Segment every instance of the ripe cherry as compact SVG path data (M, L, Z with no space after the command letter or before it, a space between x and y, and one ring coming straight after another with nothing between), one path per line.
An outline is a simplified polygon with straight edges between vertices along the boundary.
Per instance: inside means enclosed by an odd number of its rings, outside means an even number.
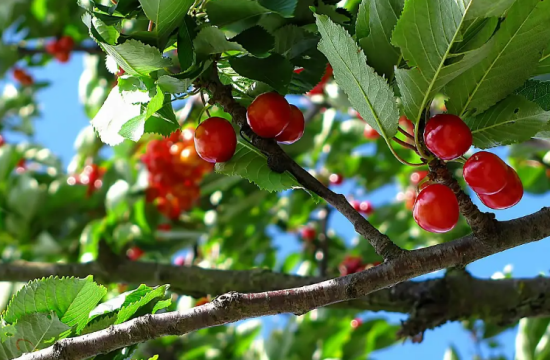
M497 193L505 187L508 177L508 165L495 154L484 151L480 151L475 154L466 161L463 170L463 175L465 180L472 189L477 193L481 195L489 195Z
M417 185L427 176L429 172L425 170L414 171L410 176L410 181L412 185Z
M303 135L305 127L305 121L303 113L294 105L290 105L291 110L291 114L289 123L287 127L283 131L283 132L276 137L276 141L282 144L292 144L299 140Z
M5 144L5 140L3 136L1 134L0 137L0 147L4 145Z
M181 255L178 255L174 260L174 265L179 266L183 266L185 263L185 257Z
M329 177L329 181L331 185L339 185L343 183L344 177L340 174L331 174Z
M204 121L196 128L194 140L196 151L201 158L210 163L216 163L225 162L231 159L235 152L236 148L237 140L235 132L230 122L225 119L218 117L211 117Z
M414 125L406 116L402 115L399 119L399 126L409 134L414 136ZM407 143L414 144L414 140L407 138L405 140Z
M54 55L54 56L59 62L64 63L68 62L70 58L70 53L68 52L59 52L55 54Z
M368 124L365 124L364 133L364 137L369 140L375 140L379 138L380 136L378 132Z
M374 212L374 208L371 202L369 201L362 201L359 206L359 212L364 213L362 214L368 215L372 214Z
M333 69L330 64L327 64L327 67L323 76L319 83L307 94L310 95L314 95L323 94L324 87L325 85L333 74Z
M56 41L52 41L46 44L45 48L47 53L51 54L49 55L54 55L59 52L62 51L60 47L59 46L58 41L54 40Z
M57 47L59 52L71 52L74 46L74 39L70 36L63 36L57 40Z
M362 320L360 318L356 318L352 320L351 319L350 326L354 329L356 329L362 325Z
M463 155L472 146L472 134L468 126L464 123L460 117L450 114L439 114L434 116L427 122L424 134L425 143L429 150L442 160L453 160Z
M281 134L289 124L291 116L291 107L285 98L281 95L275 92L269 92L258 96L248 107L247 116L248 123L253 131L258 135L265 138L274 138Z
M449 231L454 228L458 221L459 215L459 208L457 198L450 188L441 184L432 184L423 189L418 195L415 202L413 210L413 216L418 225L425 230L435 233L441 233Z
M162 232L170 231L172 228L171 224L169 223L158 224L157 229L159 231L164 231Z
M145 253L142 249L136 246L135 246L127 250L127 256L131 261L135 261L142 257Z
M25 86L29 86L33 84L34 82L33 78L24 70L19 68L15 68L13 71L13 75L16 80L20 83Z
M196 307L209 303L209 302L208 298L204 297L199 299L198 299L195 304L194 306Z
M483 204L492 209L500 210L509 208L517 204L523 196L524 191L522 183L516 171L512 168L508 166L508 176L507 183L503 189L495 194L489 195L478 195Z
M361 205L359 201L355 200L351 200L353 201L350 201L350 205L357 211L360 212Z
M303 240L307 241L311 241L315 240L316 236L316 232L314 228L310 226L306 226L301 229L300 234Z
M362 271L364 267L363 259L359 256L353 255L346 255L344 259L339 266L340 275L343 276L354 273Z

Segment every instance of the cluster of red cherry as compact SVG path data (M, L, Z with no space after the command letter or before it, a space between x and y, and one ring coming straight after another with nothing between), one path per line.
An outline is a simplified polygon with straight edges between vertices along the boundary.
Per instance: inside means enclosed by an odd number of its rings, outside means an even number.
M76 174L70 175L67 179L67 184L72 186L75 185L87 185L87 196L91 196L96 190L102 187L102 178L105 172L105 168L101 168L96 164L91 164L85 166L83 170L80 174Z
M74 39L70 36L63 36L59 38L46 44L45 48L47 53L48 53L54 57L60 62L64 63L68 62L70 58L70 54L73 49L75 44Z
M474 191L485 205L493 209L505 209L516 205L521 199L523 195L523 185L515 170L509 166L496 155L485 151L480 151L469 158L465 163L463 169L463 175L466 182ZM413 216L418 225L428 231L439 233L449 231L457 224L459 215L459 207L457 199L453 191L445 185L439 184L428 184L421 189L416 199L413 210ZM424 134L425 144L432 153L442 160L453 160L463 155L472 146L472 135L468 126L457 116L449 114L440 114L433 117L427 122Z
M291 144L299 140L304 133L305 121L302 112L294 105L289 104L283 96L275 92L269 92L260 95L251 103L247 110L247 121L252 130L258 135L264 138L273 138L281 144ZM225 162L231 159L235 152L237 143L235 130L228 120L218 117L211 117L202 122L195 131L195 148L201 158L211 163Z
M21 85L25 86L29 86L33 84L35 82L34 81L31 75L27 73L24 69L18 68L17 67L13 69L13 75L16 81L18 81Z
M193 145L194 131L190 129L178 131L166 138L159 140L152 140L147 145L146 151L141 159L149 171L149 187L146 192L146 201L155 203L158 210L168 218L174 220L178 218L182 211L189 210L200 196L199 184L204 176L213 170L212 164L204 161L199 157ZM219 146L217 140L212 146Z

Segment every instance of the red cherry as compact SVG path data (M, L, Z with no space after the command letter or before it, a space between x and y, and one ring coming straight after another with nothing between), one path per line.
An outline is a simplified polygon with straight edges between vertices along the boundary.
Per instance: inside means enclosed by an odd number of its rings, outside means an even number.
M463 175L465 180L472 189L477 193L483 195L489 195L497 193L505 187L508 177L508 165L495 154L484 151L480 151L475 154L466 161L463 170Z
M292 144L299 140L303 135L305 127L305 121L303 113L294 105L290 105L291 110L291 114L290 121L287 127L283 131L283 132L276 137L276 141L282 144Z
M294 72L295 74L299 74L305 69L303 68L297 68L299 69L295 69Z
M251 104L248 108L247 113L247 117L248 123L253 131L258 135L265 138L274 138L281 134L289 124L292 114L291 107L285 98L277 93L273 92L269 92L258 96Z
M363 201L360 203L359 210L360 212L366 215L369 215L373 213L374 212L374 208L371 202L369 201Z
M429 171L423 170L413 172L410 176L410 181L412 185L417 185L428 175Z
M47 53L51 54L49 55L54 55L59 52L61 51L61 50L57 41L53 41L48 43L47 43L45 47Z
M507 183L503 189L495 194L489 195L478 195L483 204L492 209L500 210L509 208L517 204L523 196L524 191L522 183L516 171L512 168L508 166L508 176Z
M199 299L198 299L195 304L194 306L196 307L209 303L209 302L208 298L204 297Z
M311 241L315 240L316 236L316 232L314 228L310 226L306 226L301 229L300 234L303 240L307 241Z
M16 80L20 83L25 86L29 86L33 84L34 82L33 78L24 70L19 68L15 68L13 71L13 75Z
M460 117L450 114L439 114L434 116L427 122L424 134L425 143L429 150L442 160L453 160L463 155L472 146L472 133L468 126L464 123Z
M159 231L170 231L172 228L171 224L168 223L158 224L157 229Z
M142 257L145 253L141 248L137 247L133 247L127 250L127 256L131 261L135 261Z
M185 263L185 257L181 255L179 256L177 256L174 260L174 265L179 266L183 266Z
M418 225L425 230L435 233L441 233L449 231L454 228L458 221L459 215L459 209L458 202L455 195L450 188L441 184L432 184L423 189L418 195L413 210L413 216Z
M195 138L194 142L196 151L201 158L210 163L216 163L225 162L231 159L235 152L236 148L237 140L235 132L230 122L225 119L218 117L211 117L201 123L197 128L195 132Z
M354 329L356 329L360 326L362 325L362 320L360 318L356 318L354 319L350 322L350 326Z
M362 271L364 266L362 259L360 256L350 255L346 255L344 259L340 265L339 264L339 269L341 276L343 276L354 273Z
M70 36L62 36L57 42L57 46L60 52L71 52L74 46L74 39Z
M402 115L399 119L399 124L405 131L411 135L415 134L414 133L414 125L406 116Z
M344 177L340 174L331 174L329 177L329 181L331 185L339 185L343 183Z
M417 194L415 190L408 188L404 195L405 205L405 206L408 210L412 210L414 206L414 204L416 200Z
M375 140L379 138L380 136L378 132L368 124L365 124L364 135L365 138L371 140Z
M1 134L0 137L0 147L4 145L5 144L5 140L3 136Z
M360 202L356 200L352 200L351 202L350 200L350 204L356 211L360 212L360 207L361 209Z
M68 62L70 58L70 53L68 52L59 52L55 54L54 55L54 56L59 62L64 63Z

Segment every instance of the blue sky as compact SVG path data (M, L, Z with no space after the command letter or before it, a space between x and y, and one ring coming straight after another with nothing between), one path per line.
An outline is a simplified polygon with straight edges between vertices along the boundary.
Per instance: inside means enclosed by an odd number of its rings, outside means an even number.
M29 70L36 80L51 80L51 86L40 92L38 97L43 116L35 124L36 130L35 141L47 147L60 156L64 164L68 164L73 154L73 141L80 130L89 123L78 98L78 82L82 69L82 55L74 54L69 64L63 64L53 61L43 68L34 68ZM471 359L476 350L468 334L462 330L460 323L452 323L426 333L424 342L419 345L408 343L373 353L371 358L380 360L393 359L442 359L447 346L452 345L459 349L463 359ZM469 265L467 269L475 276L486 278L503 269L507 264L513 264L513 275L519 277L533 277L542 272L548 273L548 263L547 256L550 252L550 242L544 241L522 246L481 260ZM497 218L501 220L511 219L534 212L549 203L550 195L536 196L526 194L520 203L512 209L497 212ZM344 217L337 213L330 219L330 227L349 240L355 235L353 229ZM367 195L376 207L394 198L396 189L390 186ZM497 339L504 345L504 352L509 359L513 358L515 331L507 331ZM282 235L277 238L277 243L282 245L282 252L291 251L299 247L297 239L290 235ZM401 314L373 313L366 316L386 316L393 321L407 318ZM334 189L346 193L351 190L348 184ZM7 133L7 140L16 141L19 137ZM490 354L489 348L482 349L485 358ZM489 211L475 198L476 203L485 211ZM500 156L505 154L505 149L496 149ZM441 276L440 272L429 276Z

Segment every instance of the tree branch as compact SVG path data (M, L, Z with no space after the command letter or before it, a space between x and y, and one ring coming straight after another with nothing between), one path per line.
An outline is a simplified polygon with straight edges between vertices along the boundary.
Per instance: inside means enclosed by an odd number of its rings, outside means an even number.
M213 65L213 74L208 81L197 81L196 86L209 90L212 95L210 102L217 103L222 106L224 110L232 116L233 120L254 146L260 150L268 156L268 165L273 171L280 172L289 171L303 187L313 192L324 199L339 211L353 224L355 231L367 239L379 255L386 259L396 258L406 253L406 251L398 247L385 235L381 233L350 205L344 195L334 193L299 165L282 150L273 139L265 139L255 134L247 124L246 109L234 100L232 93L232 87L221 84L217 72L216 65Z
M464 265L495 253L517 246L542 239L550 235L550 208L544 208L532 215L496 224L495 244L490 247L472 234L450 242L409 252L407 256L403 256L389 260L365 271L311 285L289 289L247 294L232 292L218 297L211 303L185 311L143 316L122 324L97 332L79 337L61 340L52 347L20 357L19 359L30 360L62 359L69 360L83 359L158 337L169 335L182 335L202 328L220 325L249 318L284 313L303 314L316 308L364 296L412 278L441 269ZM516 280L517 291L523 300L526 295L530 300L523 304L523 308L531 311L542 306L546 312L548 306L544 295L538 302L527 294L538 296L546 294L548 283L544 286L531 288L526 291L521 280ZM440 321L416 327L412 325L404 333L410 333L425 326L438 325ZM464 292L461 283L457 288L463 296ZM512 308L509 312L517 315L519 311ZM457 298L447 301L461 301Z

